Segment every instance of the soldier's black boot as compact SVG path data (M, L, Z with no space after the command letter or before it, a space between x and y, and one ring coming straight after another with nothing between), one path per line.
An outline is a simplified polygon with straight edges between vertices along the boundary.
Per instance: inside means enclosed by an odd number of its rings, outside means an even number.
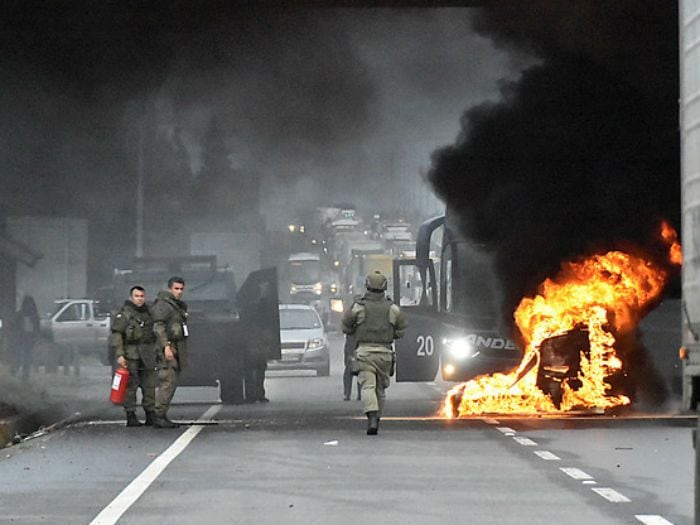
M127 416L126 425L128 427L138 427L142 426L142 424L138 419L135 413L133 412L127 412L126 415Z
M145 427L146 426L153 426L154 424L154 418L155 420L154 413L151 411L146 411Z
M367 431L367 435L376 435L378 432L378 426L379 422L378 417L378 411L367 411L368 424Z
M180 426L176 423L175 423L168 419L166 415L154 414L154 418L153 423L154 428L177 428Z

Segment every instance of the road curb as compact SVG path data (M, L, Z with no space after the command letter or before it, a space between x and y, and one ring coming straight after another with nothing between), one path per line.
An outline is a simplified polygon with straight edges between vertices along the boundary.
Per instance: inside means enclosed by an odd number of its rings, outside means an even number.
M43 428L50 431L61 427L61 423L70 421L74 416L66 417L63 407L58 406L46 408L36 412L11 416L0 419L0 449L19 443L25 438Z

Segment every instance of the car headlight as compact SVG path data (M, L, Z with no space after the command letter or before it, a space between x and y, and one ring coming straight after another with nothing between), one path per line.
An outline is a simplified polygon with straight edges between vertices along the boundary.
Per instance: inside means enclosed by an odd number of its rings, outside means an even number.
M313 288L313 292L317 295L321 295L323 291L323 286L321 282L317 282L319 283L314 284Z
M308 341L307 349L311 350L320 348L324 346L324 342L323 338L315 338Z
M343 313L344 311L343 303L342 299L340 299L334 298L336 299L331 299L330 303L330 307L331 311L338 313Z
M290 293L294 294L297 293L298 290L296 285L292 284L290 288Z
M443 339L444 350L448 357L459 360L475 357L478 353L472 343L465 338L459 337L460 338L448 339Z

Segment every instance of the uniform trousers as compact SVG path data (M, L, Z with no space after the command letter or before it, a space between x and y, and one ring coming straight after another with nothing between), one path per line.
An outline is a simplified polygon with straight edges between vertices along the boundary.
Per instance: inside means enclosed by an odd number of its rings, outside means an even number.
M359 364L360 370L358 376L358 383L361 390L365 413L375 411L381 415L384 406L385 396L385 391L388 387L390 383L390 374L392 362L392 354L390 350L384 346L359 345L356 351L356 358Z

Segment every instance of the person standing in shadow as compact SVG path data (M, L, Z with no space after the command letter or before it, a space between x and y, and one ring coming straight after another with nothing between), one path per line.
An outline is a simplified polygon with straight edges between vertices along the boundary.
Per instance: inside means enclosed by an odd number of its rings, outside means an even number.
M40 321L37 307L33 297L29 295L24 295L20 309L16 314L16 321L15 325L16 329L14 372L25 382L29 380L30 373L33 363L33 349L40 335Z

